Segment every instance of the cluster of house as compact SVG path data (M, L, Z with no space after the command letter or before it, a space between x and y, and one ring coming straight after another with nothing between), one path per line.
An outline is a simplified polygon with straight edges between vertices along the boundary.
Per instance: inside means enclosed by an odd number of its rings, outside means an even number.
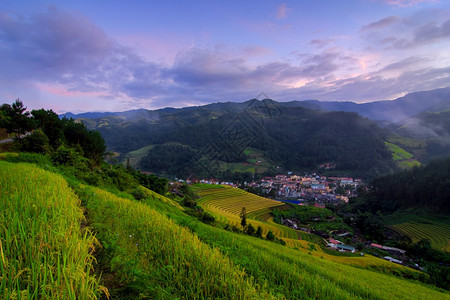
M330 237L328 241L327 247L343 252L350 252L355 253L356 250L355 247L348 245L345 244L338 240L336 240Z
M406 251L406 250L401 249L394 247L384 246L379 244L373 243L372 244L371 242L370 247L380 249L387 251L393 255L397 256L398 257L402 257L405 255ZM402 261L398 259L394 258L390 256L384 256L383 258L389 261L394 262L400 264L402 264Z
M345 177L328 177L315 174L310 175L306 174L305 176L293 175L277 175L274 177L266 177L259 181L247 183L248 186L260 188L267 194L271 194L280 199L293 199L307 202L312 201L316 203L337 202L341 201L348 202L348 197L352 195L352 191L356 189L361 183L361 179L356 179Z

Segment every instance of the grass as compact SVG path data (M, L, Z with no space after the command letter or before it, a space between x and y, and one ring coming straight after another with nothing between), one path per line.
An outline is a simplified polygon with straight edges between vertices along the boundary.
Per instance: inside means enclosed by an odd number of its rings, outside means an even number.
M200 184L194 186L194 190L202 197L198 200L199 205L215 216L217 221L241 228L239 214L245 205L248 215L247 223L251 224L256 228L261 225L264 237L270 229L276 237L283 239L288 247L297 249L316 257L321 257L328 260L349 265L367 268L383 269L388 272L411 272L407 268L394 264L382 259L368 255L356 257L345 257L324 252L319 245L324 245L324 240L318 236L310 234L281 225L274 222L271 213L271 208L283 208L285 204L269 199L258 196L239 189L227 186Z
M253 284L252 279L245 276L245 272L219 251L201 242L198 237L185 228L181 227L164 215L144 203L118 197L100 189L81 185L76 189L86 203L92 225L110 260L111 269L120 280L121 285L126 287L126 291L122 286L121 294L126 292L127 297L134 298L143 297L171 299L175 298L192 299L221 298L233 299L264 298L264 292L259 292L258 287Z
M450 223L447 218L431 217L423 215L418 215L403 213L405 214L397 214L391 217L388 227L394 230L400 234L409 236L414 243L419 241L422 239L429 239L432 247L438 250L446 252L450 252Z
M244 152L248 157L245 162L233 163L228 163L221 161L219 167L219 169L224 171L229 170L232 172L248 172L254 174L256 170L256 172L261 174L271 169L275 168L275 165L266 158L263 151L253 148L249 147L244 150Z
M151 144L150 144L134 151L129 152L125 155L128 159L129 157L130 165L134 167L135 167L139 166L141 159L146 156L151 149L155 147L155 145ZM123 163L126 163L126 157L125 160L124 159Z
M197 234L202 241L213 246L217 247L238 265L245 269L246 273L254 278L255 282L264 287L275 297L285 299L362 299L366 298L375 299L449 299L449 294L442 293L419 284L391 276L346 265L328 260L324 254L319 257L294 249L244 235L232 233L197 222L186 220L180 224L188 227ZM421 276L419 272L411 271L411 277ZM383 265L379 265L379 270L383 269Z
M246 235L234 233L202 223L182 211L176 202L155 193L150 193L146 199L137 202L130 197L121 197L104 190L81 184L75 180L71 181L72 191L62 177L26 164L13 164L0 161L0 242L0 295L7 299L84 299L100 297L105 284L113 298L192 299L419 299L450 299L449 294L412 280L425 276L419 272L391 264L393 269L387 273L402 273L408 280L385 274L387 266L374 258L372 268L378 271L365 270L360 264L350 265L328 259L328 254L320 251L315 244L307 241L290 239L295 247L306 247L302 251ZM268 206L259 210L255 208L249 212L255 222L266 222ZM364 261L368 258L335 256L340 260L351 259ZM93 275L93 268L102 273L101 281ZM220 186L209 187L210 192L222 190ZM84 223L82 207L85 211L88 223ZM94 264L93 251L94 247L98 263Z
M47 172L32 165L24 164L16 164L0 161L0 268L1 272L0 283L0 293L3 299L83 299L96 298L102 288L99 284L99 280L93 274L94 259L92 252L97 244L95 238L89 230L81 228L84 217L79 200L61 176Z
M387 142L385 142L386 145L391 152L392 152L393 160L396 161L398 166L403 169L407 169L411 168L415 166L420 166L421 164L420 162L414 159L414 155L408 152L397 145L393 143Z

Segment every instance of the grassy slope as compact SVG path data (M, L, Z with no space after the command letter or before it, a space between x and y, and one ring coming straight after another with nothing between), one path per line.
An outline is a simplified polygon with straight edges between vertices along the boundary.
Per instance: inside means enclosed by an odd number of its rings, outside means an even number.
M151 149L155 147L156 146L151 144L143 147L134 151L128 152L126 155L127 158L129 158L130 165L134 167L135 168L139 167L140 162L142 158L146 156ZM122 162L125 163L126 163L126 159Z
M94 257L89 253L94 249L96 238L88 231L80 229L81 222L84 218L79 200L62 177L42 170L32 165L24 164L13 164L0 161L0 281L0 294L4 299L27 298L60 299L91 298L98 294L99 287L98 280L93 275L93 263Z
M392 153L393 156L393 160L397 162L398 166L403 169L411 168L414 166L421 166L420 162L414 159L414 155L408 152L397 145L389 142L385 142L386 145Z
M167 299L178 298L217 298L240 299L257 298L356 299L365 298L388 299L450 299L449 293L442 293L419 284L398 278L329 261L284 246L247 236L233 233L204 224L182 212L173 201L154 194L143 203L119 197L100 189L74 183L73 185L88 213L88 219L102 245L102 251L97 246L97 254L102 271L109 270L104 275L104 282L114 286L108 286L112 292L116 288L132 299L147 297ZM40 194L48 196L39 189L45 182L51 195L60 188L68 189L63 178L27 165L26 175L9 169L0 177L5 183L1 188L3 199L12 199L4 192L13 189L11 183L25 182L25 190L38 188ZM69 250L76 234L69 233L79 232L79 223L75 222L67 234L57 236L53 249ZM38 212L67 210L67 205L77 199L69 189L70 198L59 195L57 199L63 199L65 205L50 202L39 208ZM21 219L8 235L19 236L22 231L24 236L32 236L33 228L25 227L28 219ZM78 273L76 269L65 278L82 281L86 278ZM81 247L74 259L86 257L89 249ZM30 240L30 249L40 249L38 240ZM12 261L13 253L9 252L2 261ZM55 185L40 180L48 176ZM0 237L3 243L7 237L2 230ZM57 291L64 290L62 285L54 285ZM26 253L18 251L18 257L25 257ZM33 204L38 195L28 198ZM16 195L28 195L20 189ZM28 176L38 171L39 176ZM58 227L53 226L50 234ZM15 273L13 278L22 276ZM77 204L75 210L80 211ZM16 291L14 285L11 292ZM30 262L36 262L33 257Z
M389 225L388 227L396 231L400 234L408 235L412 240L413 242L417 242L422 239L429 239L433 248L442 251L450 252L450 223L447 216L426 215L422 212L420 213L403 211L405 212L398 212L387 219Z
M239 214L243 206L246 207L248 214L247 222L255 227L262 226L264 236L270 230L279 238L283 239L289 247L298 249L311 255L332 261L365 268L383 269L391 273L416 272L407 268L370 255L353 257L331 255L324 252L317 244L323 244L323 239L315 235L308 234L273 222L270 212L271 208L276 208L284 206L280 202L257 196L239 189L227 186L215 185L198 184L194 188L201 197L198 202L201 206L216 217L220 221L240 228L240 219Z

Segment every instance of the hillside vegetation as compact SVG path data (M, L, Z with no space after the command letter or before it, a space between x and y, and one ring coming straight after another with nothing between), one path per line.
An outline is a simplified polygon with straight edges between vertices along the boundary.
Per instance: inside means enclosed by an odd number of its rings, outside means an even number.
M226 298L230 299L295 298L345 299L372 298L445 299L449 295L403 279L339 264L270 242L230 232L204 224L185 214L170 201L154 195L142 202L117 196L103 190L75 182L71 184L80 198L87 214L89 226L100 243L92 253L94 238L89 233L82 234L80 202L61 177L42 170L34 166L1 162L2 168L2 213L7 215L1 220L17 226L8 226L8 231L1 230L2 252L2 294L19 295L35 295L39 298L48 295L52 298L94 298L108 292L112 297L139 298ZM53 241L46 240L45 229L37 231L39 227L28 226L30 218L18 218L10 204L11 198L24 211L39 212ZM39 205L39 195L29 193L34 190L47 199L49 195L40 188L44 184L56 201ZM67 211L63 219L59 219L57 211L70 209L74 205L74 219L67 218ZM66 231L60 231L44 213L48 209ZM33 268L42 267L47 263L57 263L46 273ZM99 264L93 264L89 253L96 255ZM25 247L10 249L6 247L16 243ZM48 184L47 179L56 180L56 184ZM16 191L20 198L10 197ZM92 277L92 266L96 271L96 276ZM99 280L107 289L100 289ZM24 189L17 189L22 181ZM34 273L40 280L32 280ZM63 225L72 219L68 226Z
M80 201L61 176L50 173L31 165L25 164L13 164L0 161L0 295L5 299L82 299L95 298L102 288L99 284L99 278L93 274L95 261L93 252L98 243L96 239L88 228L82 228L81 225L84 220L83 211L80 205Z
M128 166L106 164L103 160L105 148L103 138L96 132L87 130L84 125L67 119L59 120L52 111L39 110L27 115L21 101L16 101L12 106L2 105L3 124L16 140L7 144L7 149L23 152L0 153L0 295L7 299L146 299L360 299L365 298L388 299L450 299L448 292L437 288L430 275L369 256L359 257L335 256L321 251L317 238L274 223L270 215L271 209L284 207L271 200L255 196L241 190L216 186L199 186L199 192L206 195L198 200L205 210L195 204L195 196L186 185L172 184L175 189L168 193L168 180L139 172ZM246 235L229 224L241 209L243 203L249 207ZM250 235L251 222L258 226L255 236ZM21 138L26 126L36 131Z
M134 118L128 112L92 119L81 118L90 128L98 130L104 138L109 149L122 154L117 158L125 162L128 157L135 167L169 176L187 177L191 175L230 178L235 174L227 174L226 170L239 173L248 172L254 173L275 172L277 166L290 170L294 167L298 170L313 170L323 163L335 163L339 172L352 172L356 176L371 177L389 171L395 167L392 157L384 142L389 132L377 126L374 122L349 112L327 112L312 110L302 107L292 107L267 99L261 101L254 99L243 103L221 103L182 109L169 109L154 111L140 111L133 114Z

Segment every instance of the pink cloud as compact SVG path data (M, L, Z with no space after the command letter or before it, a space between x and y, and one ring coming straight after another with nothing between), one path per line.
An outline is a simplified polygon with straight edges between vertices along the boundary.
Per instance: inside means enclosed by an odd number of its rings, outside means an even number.
M76 90L72 90L68 89L63 86L58 84L54 84L52 85L40 82L33 83L37 89L43 92L49 93L54 95L67 97L84 96L99 97L103 97L107 96L107 94L103 92L94 91L86 92Z
M282 19L286 18L287 12L290 10L285 3L282 3L282 4L278 6L277 11L277 16L276 14L277 19Z

